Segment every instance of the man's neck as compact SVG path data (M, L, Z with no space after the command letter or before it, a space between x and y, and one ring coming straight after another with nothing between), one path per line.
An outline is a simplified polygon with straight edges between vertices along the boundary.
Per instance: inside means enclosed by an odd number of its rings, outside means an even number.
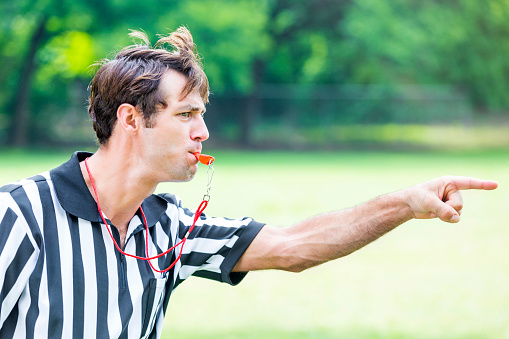
M151 183L142 179L139 167L135 165L136 159L131 153L113 150L101 147L96 153L87 160L87 164L94 182L97 194L94 191L91 180L84 162L80 163L82 173L90 192L96 201L98 200L102 211L119 231L121 240L121 247L123 247L129 223L145 198L151 195L155 190L157 183Z

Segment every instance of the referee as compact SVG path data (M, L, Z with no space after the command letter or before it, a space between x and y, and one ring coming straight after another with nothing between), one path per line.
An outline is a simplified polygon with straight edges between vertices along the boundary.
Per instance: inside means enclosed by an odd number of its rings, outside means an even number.
M191 181L197 170L197 159L194 154L201 152L202 144L209 136L203 117L209 94L208 80L201 67L191 35L187 29L180 28L168 36L161 38L152 49L145 34L136 31L130 34L144 43L123 48L112 60L103 60L90 85L89 114L100 145L95 154L77 152L65 163L55 169L0 187L0 338L159 338L168 301L174 288L191 275L203 277L235 285L251 270L278 269L297 272L353 252L412 218L428 219L437 217L446 222L458 222L462 206L461 189L496 189L496 182L464 177L443 177L374 199L351 209L321 215L287 228L272 228L249 218L231 219L203 214L197 219L173 194L153 194L159 182ZM162 254L185 240L181 256L179 247Z

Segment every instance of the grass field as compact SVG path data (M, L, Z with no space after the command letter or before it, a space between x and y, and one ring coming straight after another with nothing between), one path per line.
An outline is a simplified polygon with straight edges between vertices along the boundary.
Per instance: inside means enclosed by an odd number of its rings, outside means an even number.
M232 217L249 216L275 226L286 226L322 212L350 207L378 195L445 174L476 176L499 181L500 188L491 192L469 191L464 193L465 206L460 224L447 224L436 221L411 221L363 249L349 256L297 274L273 271L251 272L241 285L235 288L193 277L177 289L171 299L165 322L163 338L477 338L509 338L509 231L506 210L509 205L509 152L467 153L373 153L369 152L293 153L284 152L252 153L217 151L212 196L207 213ZM0 184L31 175L53 167L66 160L70 154L53 152L0 151ZM203 167L195 180L185 184L162 184L158 190L176 192L189 207L197 207L205 190L206 172Z

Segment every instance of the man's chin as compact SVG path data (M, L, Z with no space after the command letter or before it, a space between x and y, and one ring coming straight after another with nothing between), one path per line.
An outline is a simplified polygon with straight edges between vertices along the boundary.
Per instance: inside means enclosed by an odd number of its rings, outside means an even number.
M193 166L195 167L188 168L190 169L184 173L182 173L182 175L176 178L175 177L167 181L172 182L188 182L192 180L196 175L198 169L197 166Z
M196 172L195 172L191 174L186 178L181 181L184 182L188 182L192 180L192 178L193 180L196 174Z

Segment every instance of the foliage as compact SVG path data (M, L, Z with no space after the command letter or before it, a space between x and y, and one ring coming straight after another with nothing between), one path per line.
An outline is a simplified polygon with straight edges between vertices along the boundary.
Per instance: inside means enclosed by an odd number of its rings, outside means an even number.
M462 0L432 1L402 0L372 2L368 0L245 0L127 1L103 0L62 2L58 0L5 0L0 3L0 10L4 15L0 27L0 144L7 141L16 142L58 139L51 126L79 109L82 116L87 84L91 76L89 64L130 43L128 29L143 29L152 37L157 33L165 34L181 25L190 27L201 55L215 96L222 104L217 108L244 106L241 115L236 107L222 119L217 114L217 125L229 126L239 118L231 119L232 114L246 117L243 133L253 128L251 115L277 116L277 112L259 109L262 105L255 100L263 84L344 84L397 86L406 85L444 85L455 88L466 96L477 112L506 111L509 105L509 81L508 36L509 3L505 0ZM391 116L383 104L371 110L375 115ZM333 114L352 114L348 109ZM310 111L301 114L314 114Z
M346 52L344 60L354 83L391 83L454 84L463 89L477 106L498 109L506 108L509 104L509 97L503 93L509 88L509 80L506 75L509 70L509 63L506 56L509 50L509 41L503 37L509 35L509 2L501 0L482 1L468 0L437 2L429 1L403 0L374 2L366 0L356 0L343 23L346 39L338 46Z
M213 0L191 0L180 2L175 10L159 17L157 26L160 32L175 29L179 26L184 25L190 29L200 52L203 56L204 68L211 82L213 92L220 93L230 89L242 93L249 92L253 86L253 77L251 73L251 64L255 58L263 58L270 47L270 40L266 28L268 19L267 14L268 1L252 0L237 1L225 0L221 1Z

